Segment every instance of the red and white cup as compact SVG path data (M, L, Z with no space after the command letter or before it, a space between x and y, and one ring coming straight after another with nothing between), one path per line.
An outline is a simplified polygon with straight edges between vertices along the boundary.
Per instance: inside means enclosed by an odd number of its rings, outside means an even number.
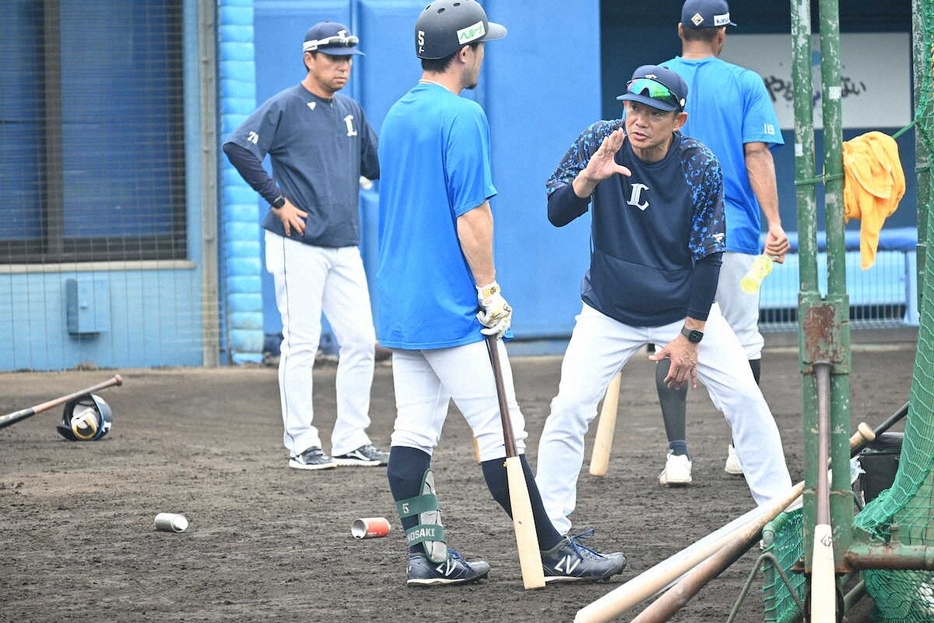
M380 517L373 517L369 518L364 518L356 519L353 523L351 529L352 536L357 539L378 538L385 537L390 533L391 527L389 522L386 518Z

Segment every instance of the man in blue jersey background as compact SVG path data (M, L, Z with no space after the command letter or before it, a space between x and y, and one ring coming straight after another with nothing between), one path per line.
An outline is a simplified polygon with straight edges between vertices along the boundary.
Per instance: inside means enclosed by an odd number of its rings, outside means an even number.
M714 302L725 241L722 173L716 157L705 145L680 133L688 117L684 110L689 90L684 80L671 70L651 65L637 68L620 98L625 104L625 119L593 123L580 134L547 182L549 221L560 228L590 210L592 215L591 260L581 286L582 306L562 363L560 384L540 440L536 477L546 510L557 530L567 533L571 526L569 517L576 505L576 487L583 460L584 438L608 383L634 354L649 344L663 345L651 358L671 363L665 382L673 387L701 380L731 426L738 453L747 468L747 483L757 504L765 503L787 492L791 484L777 427L748 365L736 365L744 350Z
M759 293L745 293L740 287L740 282L762 250L760 246L761 215L766 219L765 254L772 260L783 263L790 246L780 218L775 167L770 149L783 144L779 123L766 88L759 74L717 58L725 43L727 26L734 26L726 0L686 0L677 30L682 43L682 55L661 64L682 76L689 86L691 96L686 106L688 118L681 132L702 142L717 156L723 172L726 221L726 242L716 299L724 316L743 345L745 356L737 365L748 363L758 384L760 376L761 351L765 341L759 331ZM668 372L666 359L656 367L656 381L669 444L669 453L659 481L670 486L689 484L692 480L692 467L685 431L687 386L677 389L669 388L663 381ZM741 474L743 470L733 444L729 444L725 469L730 474Z
M452 399L476 438L483 475L493 497L509 514L511 509L504 458L506 453L495 382L484 336L505 336L513 313L498 286L493 251L493 215L489 201L497 194L492 179L489 124L482 106L460 94L476 86L485 53L485 42L503 38L507 29L487 19L484 9L474 0L435 0L424 9L415 23L415 49L423 70L421 80L390 108L382 125L380 142L379 251L377 274L377 330L381 345L392 349L393 380L397 408L388 467L389 484L406 536L408 550L407 585L424 586L471 583L486 577L491 567L484 561L467 561L447 545L431 461ZM605 579L622 571L626 562L621 552L604 556L555 530L545 512L525 455L525 421L517 403L507 354L502 340L496 339L510 419L529 490L546 582L591 581Z
M376 449L368 436L370 395L374 371L375 335L368 289L360 251L359 178L378 179L377 139L359 103L338 93L348 83L359 41L343 24L328 21L315 24L306 33L302 49L306 74L303 80L268 99L233 132L222 149L240 174L271 206L264 217L266 269L273 275L277 306L284 326L278 372L285 447L289 450L289 466L301 470L331 469L338 465L373 467L387 464L389 453ZM312 374L320 339L322 312L328 318L340 348L336 384L337 412L331 438L331 457L325 452L314 420ZM261 161L269 155L274 176L267 174Z

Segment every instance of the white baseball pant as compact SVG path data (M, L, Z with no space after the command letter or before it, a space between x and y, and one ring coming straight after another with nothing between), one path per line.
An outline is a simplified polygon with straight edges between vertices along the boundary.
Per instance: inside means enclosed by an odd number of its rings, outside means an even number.
M668 344L680 334L683 320L659 327L629 327L584 304L563 360L558 394L551 403L551 412L545 423L538 453L536 479L547 512L557 530L565 535L572 525L568 517L576 507L576 488L584 457L584 439L590 423L597 414L597 406L611 380L632 356L647 344ZM699 380L706 386L715 406L722 411L731 427L735 447L744 468L744 475L756 503L762 504L787 492L791 485L778 428L746 362L741 345L714 303L707 320L704 338L699 347L697 368Z
M363 263L357 247L326 248L304 244L267 231L265 237L267 270L274 276L277 305L283 322L283 338L278 372L282 415L284 427L283 442L293 457L313 446L323 447L318 430L313 424L313 368L321 334L321 314L326 315L339 346L339 360L336 375L337 412L331 438L332 455L345 454L371 442L365 430L370 424L369 409L373 376L376 338Z
M759 292L747 293L741 289L740 283L751 267L758 255L754 255L726 251L723 255L718 288L715 299L723 316L727 321L744 349L746 360L761 360L761 351L764 345L764 339L758 328L760 296Z
M505 457L505 445L494 376L485 341L481 341L457 347L427 350L408 350L394 349L392 355L393 377L397 414L390 445L416 448L431 455L439 440L448 411L449 404L452 399L470 427L478 443L480 460L485 461ZM525 453L525 421L516 399L511 368L503 341L497 340L504 385L511 423L518 453Z

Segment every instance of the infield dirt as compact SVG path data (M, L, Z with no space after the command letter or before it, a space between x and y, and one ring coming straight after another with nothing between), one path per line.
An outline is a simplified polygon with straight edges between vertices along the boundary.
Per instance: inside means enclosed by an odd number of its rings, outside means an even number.
M722 471L730 432L702 388L689 394L688 436L694 460L694 485L679 489L662 488L656 479L664 464L666 442L654 387L652 364L641 354L624 371L614 447L606 479L581 475L575 529L596 528L591 544L601 551L625 551L630 566L611 583L551 586L539 591L523 591L511 523L487 492L473 452L469 429L453 407L433 464L450 544L469 559L486 559L493 567L488 580L472 586L409 590L405 585L405 547L383 468L341 468L313 473L290 469L282 446L276 368L266 367L8 373L0 375L0 414L18 410L121 374L125 385L100 392L115 413L112 432L99 442L66 442L54 431L62 410L47 411L0 431L0 622L147 622L362 621L384 623L426 620L496 622L572 621L577 610L753 507L745 480ZM877 345L857 344L853 351L851 419L876 426L908 399L915 354L913 341ZM763 389L781 429L793 481L803 479L800 375L796 348L767 347L763 362ZM537 442L559 379L560 357L513 357L517 394L530 430L530 458L534 467ZM672 620L704 623L725 621L760 553L753 549L709 585ZM387 449L395 410L390 364L378 365L373 390L371 436L376 444ZM314 369L316 421L327 441L333 421L335 365L325 361ZM350 534L354 519L375 516L388 517L393 529L387 538L356 540ZM763 621L760 574L735 620L740 623ZM191 524L183 534L155 531L152 520L159 512L183 513ZM868 597L850 614L850 622L868 621ZM588 435L587 458L596 427Z

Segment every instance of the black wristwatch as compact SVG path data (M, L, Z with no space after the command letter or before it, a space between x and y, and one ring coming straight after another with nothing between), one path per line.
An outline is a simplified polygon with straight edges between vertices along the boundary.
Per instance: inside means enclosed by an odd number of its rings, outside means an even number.
M277 209L281 208L285 205L286 201L285 197L283 195L279 195L270 205L272 209Z
M704 336L704 333L700 331L690 329L685 326L681 328L681 334L687 338L690 342L695 344L700 343Z

